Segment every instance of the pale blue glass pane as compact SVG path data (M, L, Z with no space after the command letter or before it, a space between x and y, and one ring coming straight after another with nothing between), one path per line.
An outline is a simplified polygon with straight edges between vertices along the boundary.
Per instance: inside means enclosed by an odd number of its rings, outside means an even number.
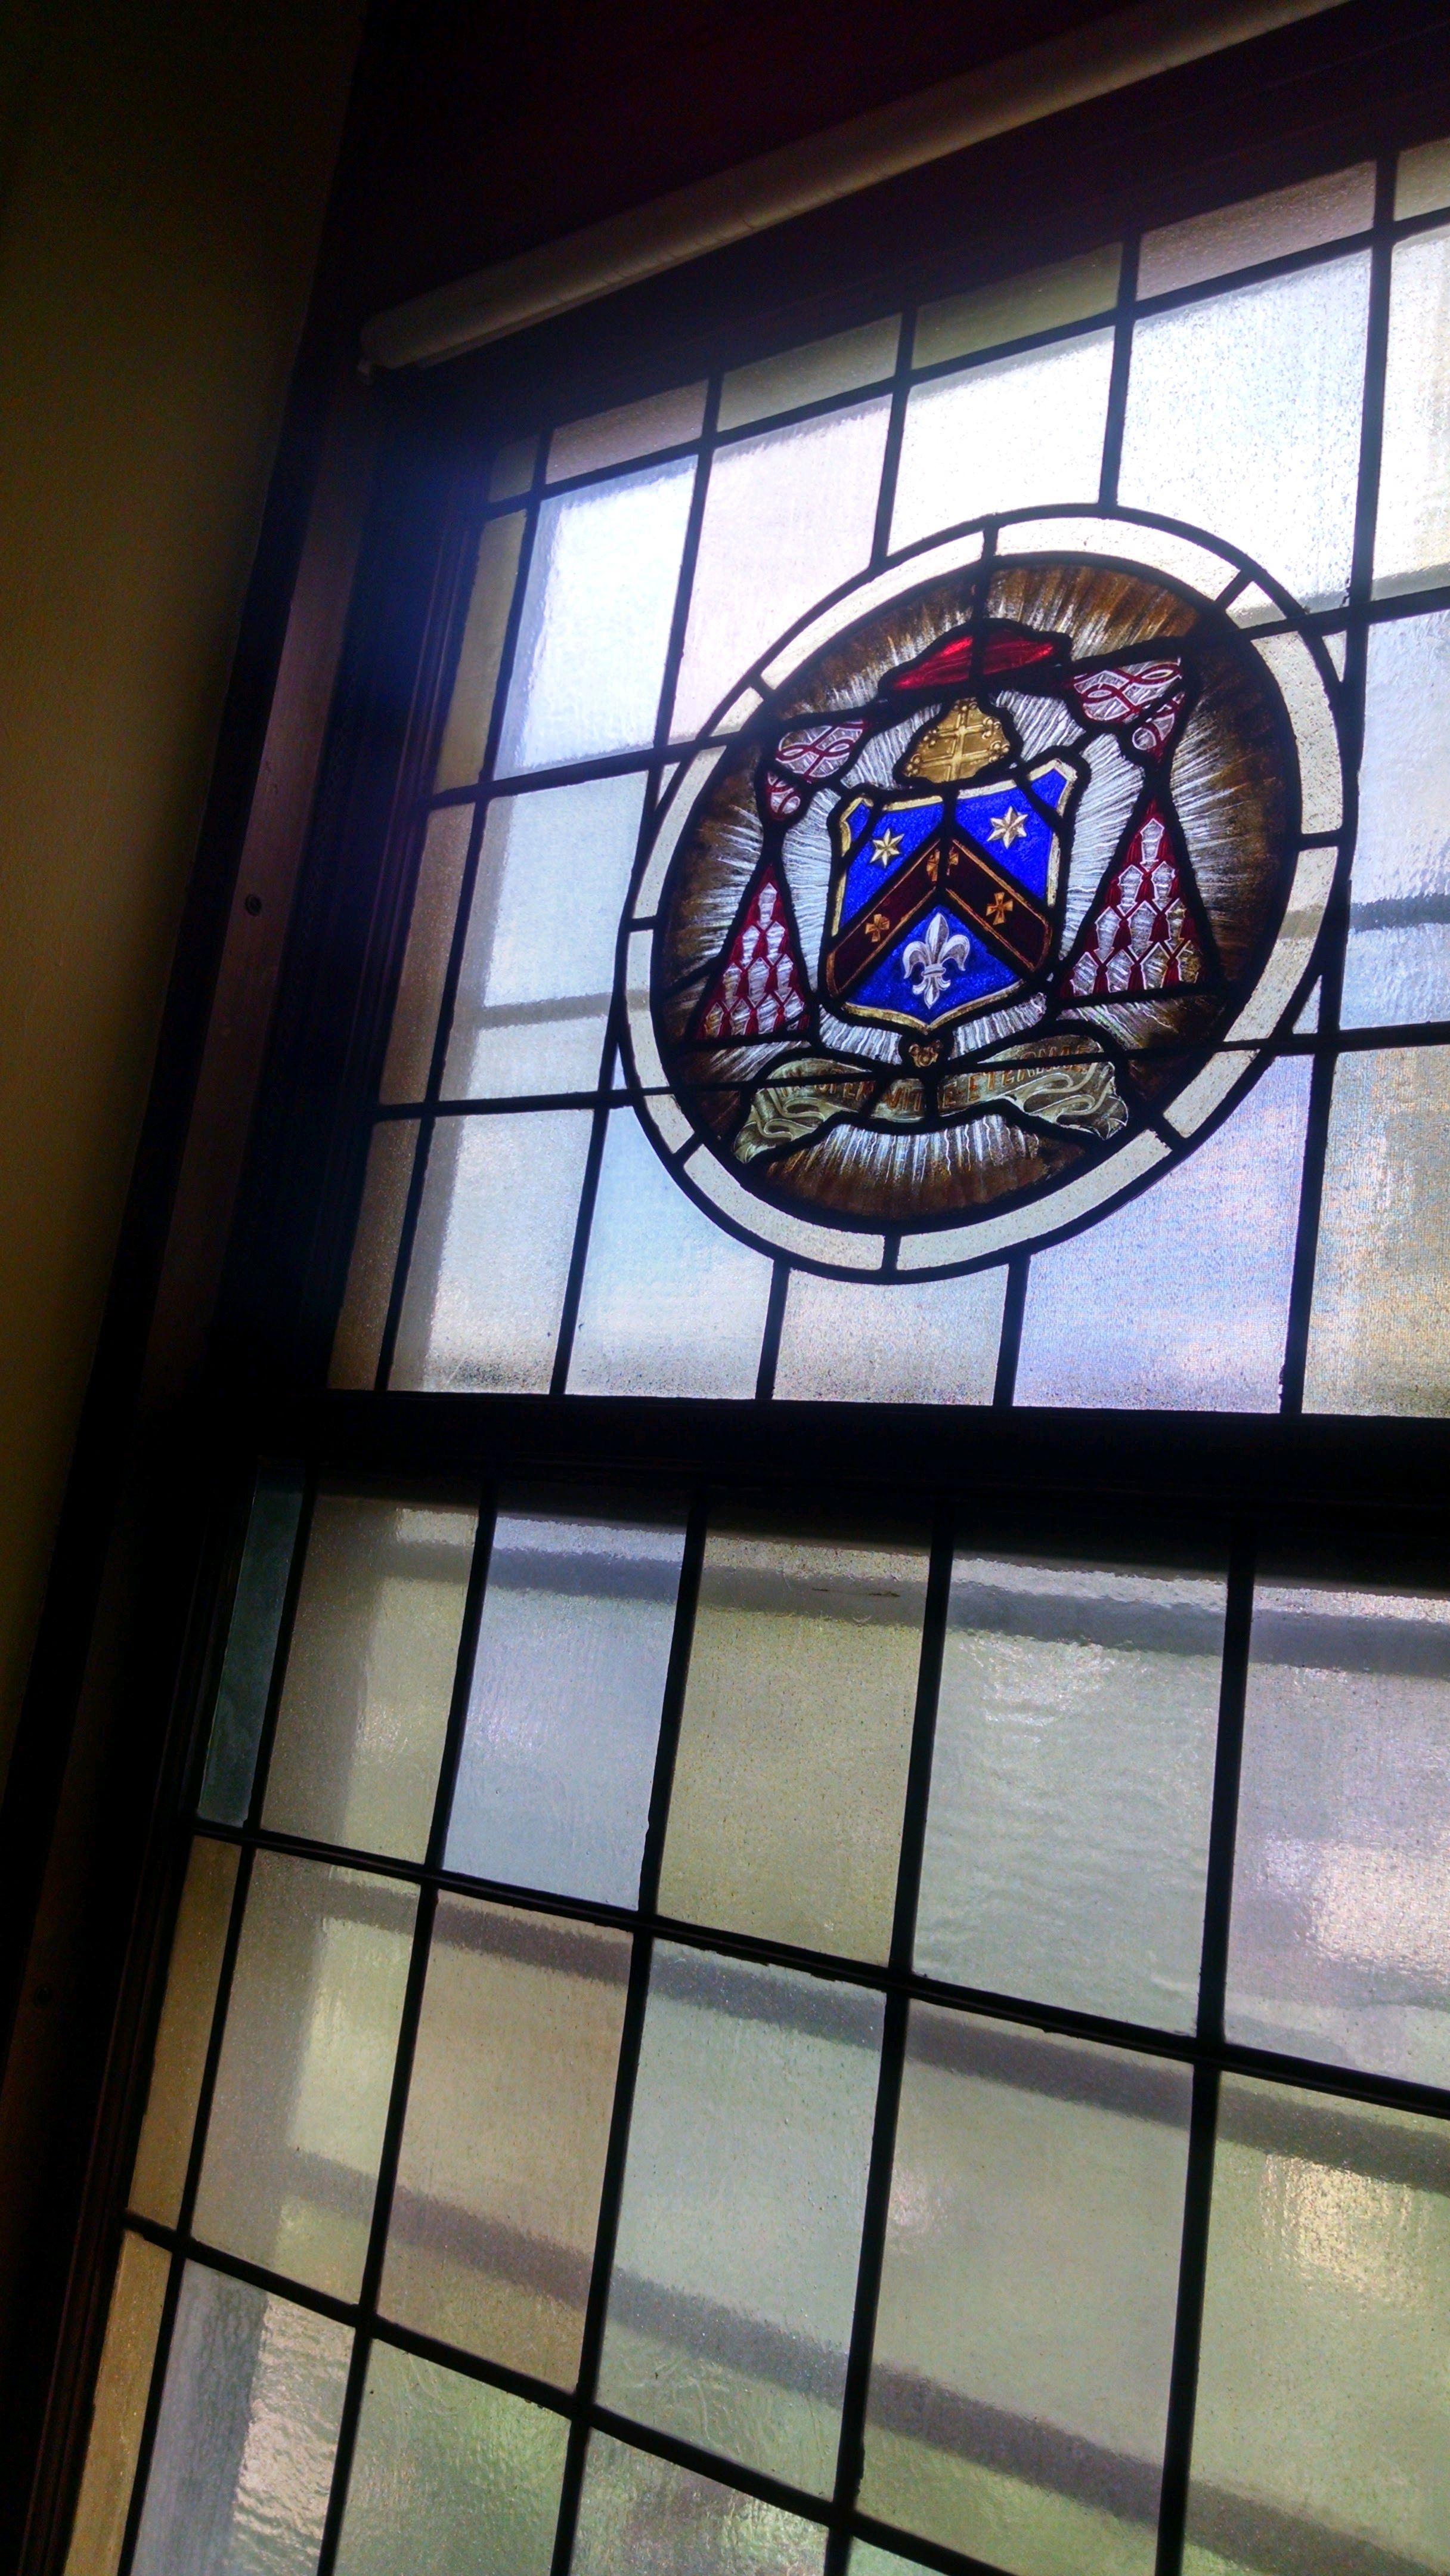
M499 770L506 774L648 745L653 741L695 467L687 459L551 498L540 510L499 754Z
M1111 333L1097 332L1061 344L977 366L917 388L908 401L890 542L894 549L988 512L1055 502L1097 502L1112 353Z
M191 2264L183 2282L133 2568L135 2576L311 2576L322 2535L351 2341L351 2330L283 2299Z
M1171 1174L1095 1226L1032 1258L1016 1384L1018 1404L1277 1411L1297 1223L1299 1180L1311 1077L1307 1058L1274 1062L1224 1126Z
M373 2348L349 2482L346 2514L335 2564L339 2576L391 2576L423 2563L431 2576L549 2576L568 2427L564 2418L382 2343Z
M1450 2084L1450 1931L1446 1863L1450 1840L1450 1601L1387 1592L1268 1584L1256 1592L1246 1707L1226 2018L1229 2034L1248 2043L1442 2086Z
M737 1242L690 1201L649 1144L633 1110L610 1115L569 1376L569 1393L749 1397L754 1395L772 1273L769 1259Z
M443 1080L445 1098L482 1097L590 1090L598 1084L619 920L636 851L644 790L643 774L625 775L497 800L490 807L479 858Z
M752 662L818 600L867 564L870 554L890 408L884 398L724 448L713 459L671 728L675 740L691 736Z
M1428 617L1385 622L1369 630L1365 738L1341 1018L1344 1026L1372 1026L1450 1018L1450 611Z
M449 1869L624 1905L635 1903L684 1537L680 1523L635 1524L613 1515L511 1507L500 1512L494 1538L446 1855Z
M475 1392L546 1391L550 1381L592 1122L586 1108L442 1118L434 1129L390 1382L394 1387Z
M572 2576L710 2576L818 2576L824 2561L825 2533L819 2527L705 2477L629 2447L601 2432L591 2438L572 2563Z
M1401 242L1395 249L1385 387L1383 444L1375 543L1375 589L1402 591L1443 582L1450 571L1450 230Z
M829 2494L833 2485L877 2077L882 2011L880 1997L788 1971L746 1965L662 1945L656 1951L635 2096L600 2386L606 2404L815 2493Z
M1153 2576L1164 2426L1174 2337L1191 2080L1187 2067L913 2005L902 2086L865 2439L861 2510L1000 2568L1041 2576Z
M916 1939L917 1969L959 1983L1178 2030L1195 2023L1224 1618L1221 1578L1059 1561L959 1556L954 1568L937 1719Z
M199 1806L202 1817L235 1824L244 1822L249 1808L259 1740L264 1719L302 1499L301 1473L291 1469L264 1469L258 1474L229 1628Z
M1142 321L1135 328L1120 481L1120 501L1194 523L1240 546L1308 604L1338 602L1347 594L1355 514L1369 273L1369 254L1357 254L1303 272L1244 287Z

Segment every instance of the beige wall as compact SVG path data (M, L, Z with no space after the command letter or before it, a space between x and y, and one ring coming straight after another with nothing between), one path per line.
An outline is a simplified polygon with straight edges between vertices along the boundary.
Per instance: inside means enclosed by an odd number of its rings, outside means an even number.
M363 0L0 0L0 1124L0 1769L11 1740L145 1099L175 933L205 793L240 608L340 132Z

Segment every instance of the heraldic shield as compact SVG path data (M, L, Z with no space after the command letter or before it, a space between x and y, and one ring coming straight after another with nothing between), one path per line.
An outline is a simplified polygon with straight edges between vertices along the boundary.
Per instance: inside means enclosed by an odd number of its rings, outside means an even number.
M1027 766L1016 756L999 720L968 702L920 737L899 768L903 790L853 794L840 802L832 819L834 861L819 973L820 990L841 1017L904 1029L927 1041L944 1026L1011 998L1045 972L1057 952L1063 879L1062 847L1082 775L1072 756L1059 750ZM928 793L910 791L912 778L940 780Z

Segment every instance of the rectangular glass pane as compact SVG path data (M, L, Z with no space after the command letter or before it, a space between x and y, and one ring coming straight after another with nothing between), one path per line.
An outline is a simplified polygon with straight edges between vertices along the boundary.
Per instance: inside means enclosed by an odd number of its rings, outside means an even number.
M390 1382L394 1387L469 1392L548 1390L592 1123L587 1109L443 1118L434 1127Z
M912 366L920 368L1027 337L1110 311L1117 297L1122 253L1115 243L1039 270L991 283L922 307L917 320L912 355Z
M1401 242L1394 251L1381 470L1375 552L1376 587L1396 590L1445 580L1450 569L1450 230Z
M1374 165L1367 163L1231 205L1145 234L1141 249L1137 293L1145 298L1311 248L1369 228L1373 220L1375 181Z
M705 386L696 382L556 428L550 440L546 479L551 483L614 466L699 438L703 422Z
M572 2565L572 2576L617 2576L626 2569L641 2576L821 2576L826 2536L821 2528L706 2477L627 2446L600 2432L590 2442Z
M879 1997L798 1974L737 1963L660 1944L655 1954L638 2074L600 2384L602 2402L807 2490L828 2496L833 2486L882 2026Z
M1349 576L1356 496L1369 272L1369 254L1359 254L1234 291L1141 321L1135 328L1120 481L1121 501L1201 525L1237 544L1306 602L1325 605L1345 598Z
M183 2282L133 2568L136 2576L298 2576L313 2576L326 2511L351 2340L349 2329L271 2294L190 2263Z
M1346 1054L1337 1064L1329 1131L1305 1392L1306 1408L1312 1411L1431 1416L1450 1411L1450 1310L1445 1212L1450 1196L1450 1049L1420 1048Z
M1149 2576L1154 2565L1161 2459L1173 2341L1191 2079L1182 2066L1008 2029L919 2005L911 2008L866 2431L861 2509L996 2566L1047 2576Z
M429 816L414 895L407 942L379 1095L384 1104L420 1102L426 1091L460 891L476 809L471 803L442 808Z
M142 2433L170 2265L170 2255L129 2232L123 2238L95 2392L84 2470L66 2561L67 2576L114 2576L121 2549Z
M1001 1266L960 1279L888 1288L834 1281L806 1272L792 1273L778 1352L774 1391L781 1400L942 1402L961 1405L989 1403L995 1383L1006 1273Z
M129 2207L167 2227L177 2224L209 2041L238 1864L236 1847L199 1837L193 1845L172 1945L165 1998L157 2034L147 2104L130 2191Z
M333 1492L319 1495L314 1506L268 1777L263 1822L267 1829L418 1861L425 1858L454 1683L464 1606L477 1523L477 1511Z
M1450 140L1440 139L1401 152L1398 163L1394 211L1397 219L1405 219L1435 211L1450 205Z
M401 2576L401 2571L424 2562L433 2576L549 2576L568 2422L505 2392L380 2343L373 2347L349 2481L346 2513L335 2563L338 2576Z
M753 1397L772 1276L769 1259L739 1243L689 1200L655 1153L633 1110L620 1110L609 1119L568 1381L570 1394Z
M525 436L505 443L496 451L489 475L488 497L491 503L527 493L533 479L539 442L536 436Z
M894 549L989 511L1015 509L1035 502L1096 501L1112 358L1112 333L1097 332L920 385L908 399L890 542Z
M369 1144L364 1185L343 1301L330 1358L328 1384L333 1388L371 1390L375 1384L384 1341L420 1126L416 1119L387 1119L376 1123Z
M645 782L643 773L606 778L496 801L490 806L474 887L443 1081L444 1096L454 1098L592 1090L598 1085L620 917L637 846Z
M292 1468L262 1468L257 1477L229 1626L198 1810L211 1821L239 1824L246 1820L302 1501L302 1479Z
M1194 2027L1226 1597L1222 1577L1057 1560L958 1555L954 1566L940 1690L916 1935L917 1969L956 1982L1173 2029Z
M683 1543L680 1521L640 1522L605 1504L572 1509L514 1498L499 1514L494 1533L446 1854L449 1869L630 1907L636 1902Z
M391 1882L262 1851L256 1856L234 1975L194 2220L197 2238L342 2298L358 2295L417 1909L414 1891Z
M925 1597L926 1551L833 1535L804 1539L762 1522L712 1528L705 1550L661 1876L660 1907L665 1914L837 1953L884 1960L889 1951Z
M524 514L515 512L486 523L481 533L474 579L434 781L436 793L471 785L479 774L484 757L525 527Z
M500 773L509 774L648 745L653 741L695 467L684 460L550 498L540 509L498 759Z
M1095 1226L1032 1258L1015 1390L1018 1404L1278 1411L1310 1083L1307 1057L1272 1062L1242 1106L1181 1167Z
M900 322L894 315L729 371L723 379L718 421L721 432L887 379L895 369Z
M1353 867L1350 926L1341 1009L1342 1025L1357 1027L1450 1018L1450 732L1450 612L1427 617L1386 621L1369 630L1365 737L1360 776L1359 827Z
M1185 2566L1191 2576L1220 2576L1287 2567L1393 2576L1450 2564L1450 2407L1445 2368L1445 2315L1450 2296L1450 2134L1444 2124L1229 2076L1221 2094Z
M712 460L686 637L671 723L672 739L690 738L755 659L817 600L867 564L871 551L890 405L884 398L721 449Z
M592 2265L630 1958L628 1935L444 1896L438 1903L380 2298L382 2313L423 2333L568 2388L574 2384Z
M1446 1853L1450 1843L1450 1601L1325 1585L1260 1585L1255 1598L1235 1867L1227 2014L1229 2034L1250 2044L1450 2086L1450 1909L1446 1902Z

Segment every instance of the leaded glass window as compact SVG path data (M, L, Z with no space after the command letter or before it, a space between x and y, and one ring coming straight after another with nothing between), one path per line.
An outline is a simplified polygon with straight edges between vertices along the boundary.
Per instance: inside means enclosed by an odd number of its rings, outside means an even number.
M332 1377L344 1386L1413 1414L1445 1410L1441 1226L1443 833L1438 822L1450 547L1443 154L1352 168L561 429L500 457L485 498L430 793L409 823L417 884Z

